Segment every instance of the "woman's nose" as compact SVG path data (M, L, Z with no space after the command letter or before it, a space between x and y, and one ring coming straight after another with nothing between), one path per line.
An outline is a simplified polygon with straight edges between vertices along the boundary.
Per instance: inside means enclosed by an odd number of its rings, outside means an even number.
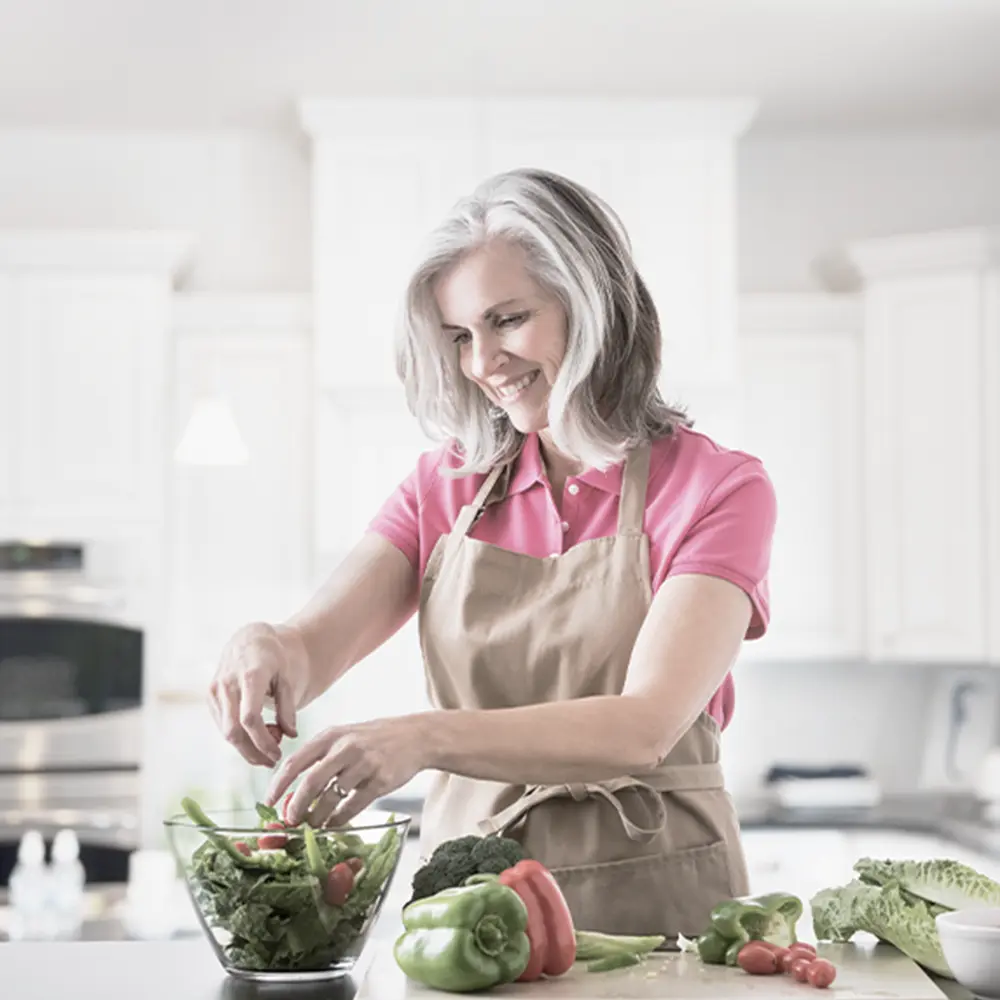
M474 336L472 342L471 372L477 379L484 379L489 377L497 367L500 352L494 338L487 336Z

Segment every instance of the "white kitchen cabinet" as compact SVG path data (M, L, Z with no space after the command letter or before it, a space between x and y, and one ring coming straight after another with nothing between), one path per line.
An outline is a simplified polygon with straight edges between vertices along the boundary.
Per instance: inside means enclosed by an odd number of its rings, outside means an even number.
M187 295L176 297L173 313L175 344L173 359L174 387L171 410L171 445L175 444L202 394L219 395L228 402L249 454L244 465L192 466L173 462L169 482L172 663L168 686L206 685L221 645L237 627L252 619L278 620L294 611L307 597L312 564L312 421L310 308L307 300L294 296L241 296Z
M129 522L156 521L163 517L163 441L167 377L169 301L173 273L186 247L186 240L160 235L37 236L0 233L0 313L4 318L0 346L7 378L5 429L0 440L0 496L6 499L5 532L14 535L87 535Z
M666 354L665 385L730 381L734 378L735 312L735 141L750 122L755 107L747 102L368 100L307 101L302 110L303 124L314 141L314 275L317 333L317 381L335 387L395 385L392 340L402 293L420 242L456 199L492 173L514 167L534 166L563 172L602 193L624 219L663 321Z
M681 387L731 383L736 376L735 177L734 140L749 123L750 108L740 102L701 105L680 103L543 101L526 104L498 102L488 109L484 131L488 174L529 165L551 170L584 184L604 199L621 219L629 235L636 261L660 314L663 338L663 387L669 393Z
M863 652L862 494L860 453L862 441L860 346L860 308L851 296L744 296L740 312L742 371L740 428L734 444L759 457L773 482L778 503L770 576L772 619L767 635L744 647L744 659L852 658Z
M3 376L3 389L0 393L0 524L5 524L11 516L16 499L15 492L15 452L18 440L18 417L14 397L14 374L17 370L15 351L17 344L14 335L12 282L8 276L0 274L0 372Z
M410 104L405 101L324 101L304 109L305 126L313 136L313 253L316 385L346 390L397 385L394 355L396 325L410 269L423 239L450 206L480 180L481 162L475 140L476 126L470 105L460 102Z
M986 280L984 311L984 363L983 368L984 390L985 438L984 468L986 487L987 580L987 635L989 659L993 664L1000 664L1000 267L993 267Z
M865 426L866 538L868 601L868 655L875 660L982 662L989 656L988 607L990 596L988 543L991 505L1000 504L995 474L996 444L989 432L988 350L999 329L988 307L996 247L993 235L983 229L869 241L851 248L850 254L865 279Z

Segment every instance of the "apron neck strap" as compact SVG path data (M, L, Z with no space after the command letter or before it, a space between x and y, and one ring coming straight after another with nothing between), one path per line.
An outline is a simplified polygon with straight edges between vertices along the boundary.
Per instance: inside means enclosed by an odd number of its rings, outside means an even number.
M619 502L618 535L631 535L642 534L650 463L651 446L647 443L630 450L626 457L622 477L621 493Z
M623 471L617 530L619 535L629 535L642 534L650 463L650 445L646 443L630 450L626 457ZM509 465L497 465L488 474L472 502L462 508L453 528L453 535L460 537L467 535L484 507L500 477L509 469Z
M480 488L471 504L465 506L461 509L454 525L452 533L457 537L463 537L469 532L490 496L499 478L507 467L503 465L497 465L489 473Z

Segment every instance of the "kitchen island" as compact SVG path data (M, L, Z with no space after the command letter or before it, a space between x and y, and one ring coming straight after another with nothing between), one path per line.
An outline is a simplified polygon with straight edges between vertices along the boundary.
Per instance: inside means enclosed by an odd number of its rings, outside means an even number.
M260 985L225 975L205 939L157 943L136 942L7 943L0 945L3 1000L218 1000L403 1000L407 998L455 996L428 990L405 979L393 962L390 942L379 938L364 952L355 977L325 983ZM822 946L819 952L837 965L838 977L831 989L821 992L784 976L751 977L736 969L704 966L692 955L668 954L652 957L639 967L592 975L581 965L560 979L501 987L480 996L589 1000L593 998L622 998L626 1000L704 1000L746 997L762 1000L829 996L849 1000L973 1000L972 994L950 981L933 980L893 948L855 944Z

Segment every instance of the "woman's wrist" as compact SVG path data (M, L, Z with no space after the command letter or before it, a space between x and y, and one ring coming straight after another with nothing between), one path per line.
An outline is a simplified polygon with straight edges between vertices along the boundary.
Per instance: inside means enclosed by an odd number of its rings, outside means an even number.
M281 648L287 671L286 679L295 699L294 707L296 711L315 698L318 693L312 690L315 674L308 645L302 631L295 625L286 622L269 626Z

